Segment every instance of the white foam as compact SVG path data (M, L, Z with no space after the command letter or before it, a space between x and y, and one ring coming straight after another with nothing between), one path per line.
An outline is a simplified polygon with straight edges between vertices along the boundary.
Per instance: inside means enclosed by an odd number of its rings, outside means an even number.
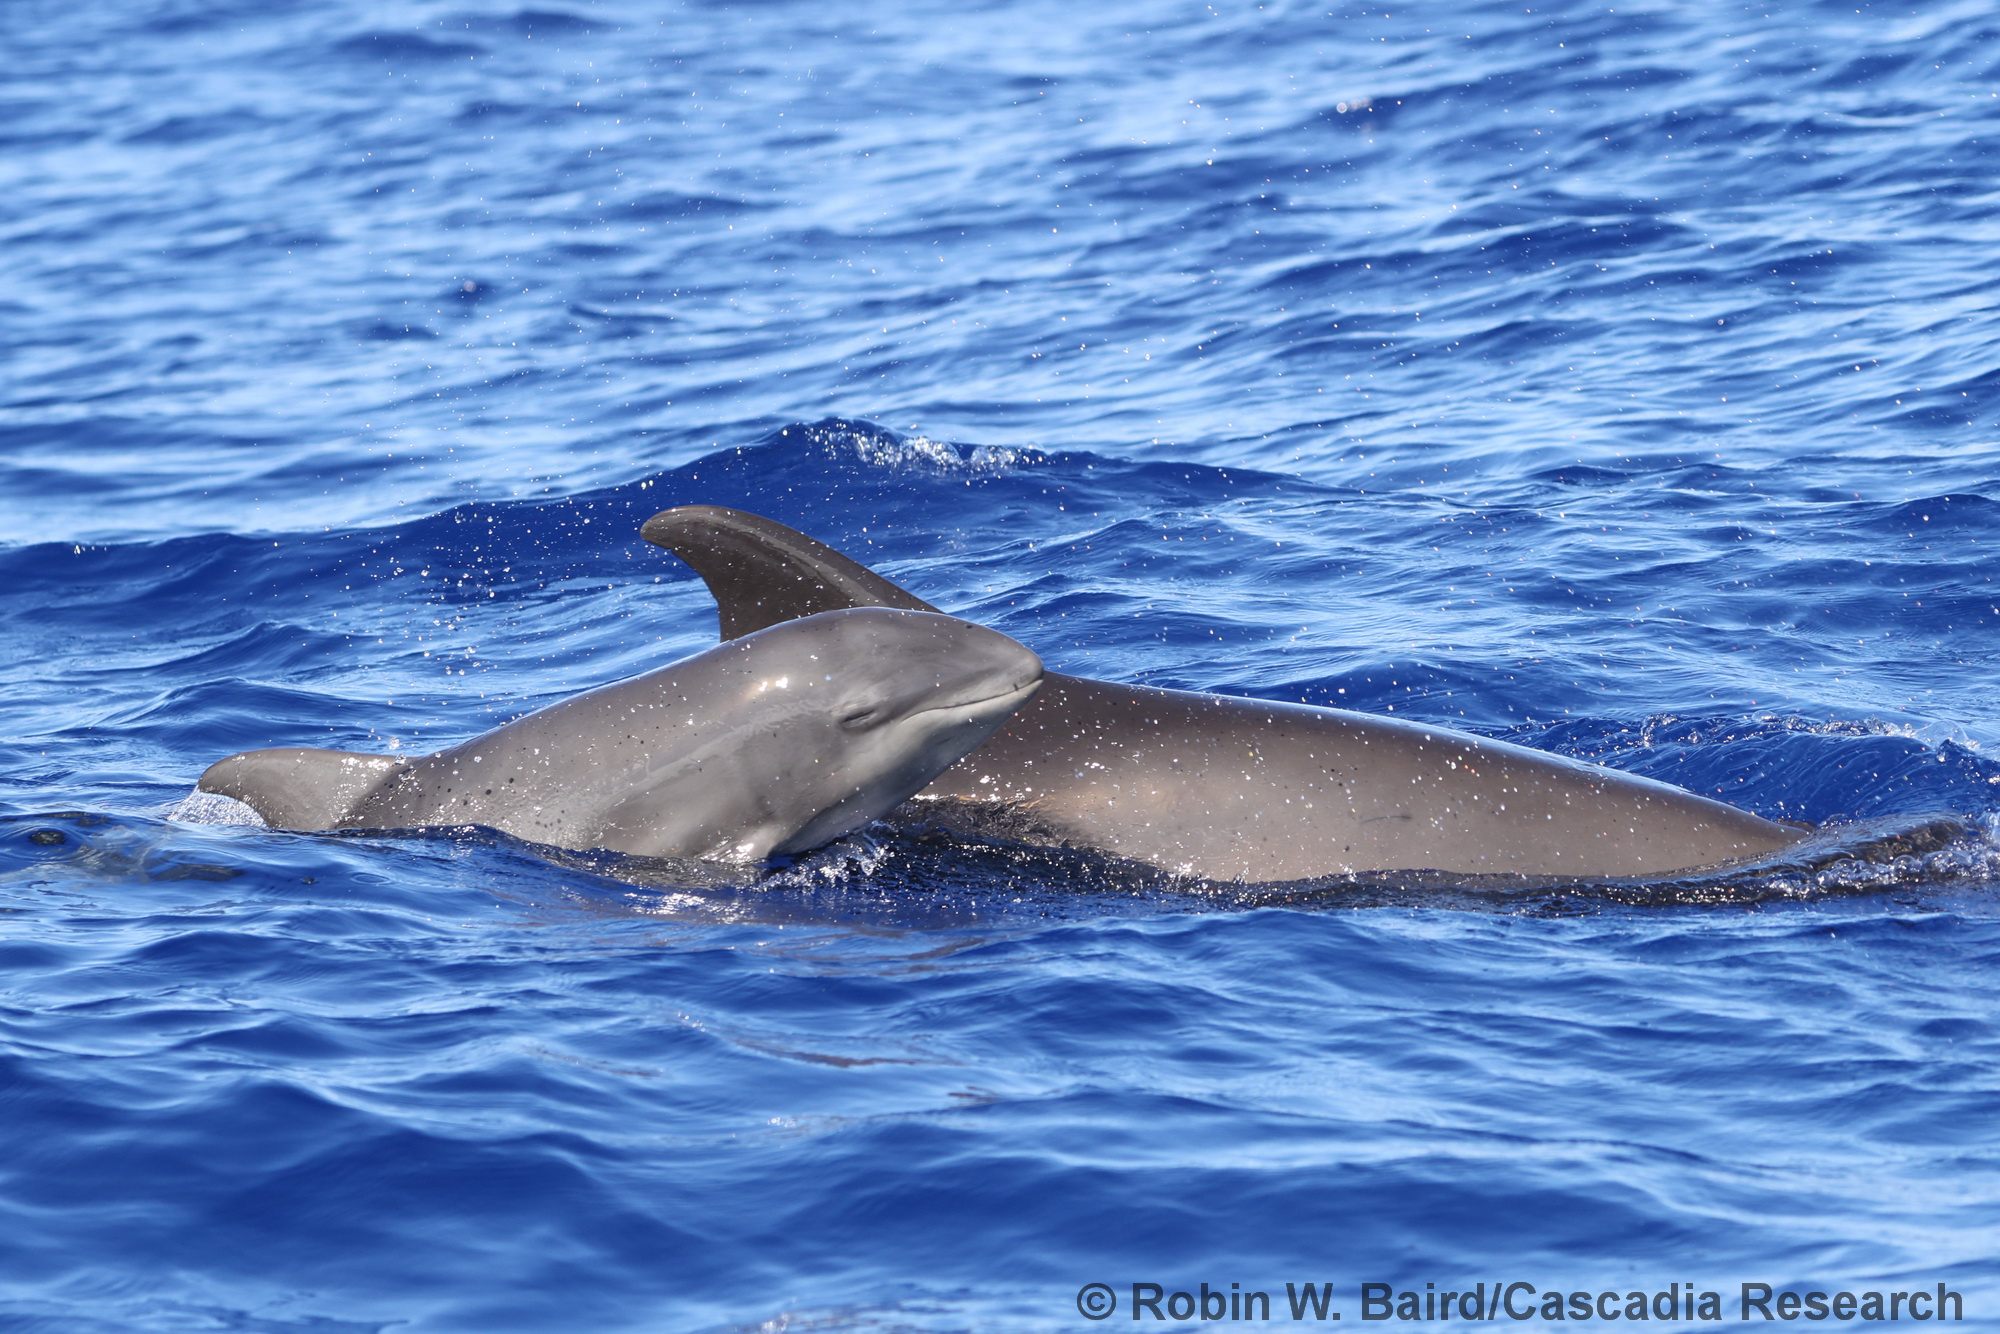
M223 795L196 790L191 792L170 810L167 818L190 823L213 825L240 825L267 827L267 823L253 808L242 802Z

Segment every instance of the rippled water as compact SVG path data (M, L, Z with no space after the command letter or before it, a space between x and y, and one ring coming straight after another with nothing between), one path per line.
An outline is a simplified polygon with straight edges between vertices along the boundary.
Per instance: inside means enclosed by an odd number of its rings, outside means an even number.
M1133 1285L1267 1289L1330 1280L1351 1323L1363 1284L1719 1291L1735 1324L1739 1285L1962 1292L1969 1322L1996 1323L2000 762L1993 631L2000 622L2000 324L1994 276L2000 29L1988 7L1477 6L1359 11L1297 5L488 7L114 2L85 13L31 0L0 9L0 357L0 1089L0 1325L25 1330L1076 1329L1082 1284ZM755 882L638 883L618 858L555 855L490 834L314 837L169 819L202 766L231 750L286 743L419 752L714 641L706 590L635 531L658 508L730 504L792 524L1083 675L1384 711L1583 756L1886 846L1718 885L1488 894L1405 876L1337 887L1190 886L1097 858L878 827Z

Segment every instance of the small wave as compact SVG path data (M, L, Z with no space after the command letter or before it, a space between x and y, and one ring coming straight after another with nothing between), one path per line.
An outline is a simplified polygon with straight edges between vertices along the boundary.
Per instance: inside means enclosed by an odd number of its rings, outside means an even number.
M920 435L905 436L870 423L831 418L819 422L785 427L766 439L773 443L799 439L830 460L852 462L884 470L988 471L1046 463L1049 456L1037 450L1011 447L957 444Z
M368 32L355 35L336 43L332 49L345 56L407 62L440 62L475 57L486 53L486 48L475 44L435 39L412 33L388 32Z

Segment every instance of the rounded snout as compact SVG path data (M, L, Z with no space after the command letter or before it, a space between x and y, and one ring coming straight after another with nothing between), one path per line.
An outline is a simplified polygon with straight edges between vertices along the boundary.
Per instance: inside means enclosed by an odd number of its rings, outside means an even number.
M837 738L839 761L823 771L837 790L825 790L829 805L772 850L783 854L807 850L883 816L985 740L1039 690L1045 672L1039 657L1026 647L996 631L938 613L860 607L829 612L787 623L814 637L811 647L847 686L824 736Z
M938 656L934 661L927 653L920 657L937 667L933 688L938 694L931 707L957 707L1037 689L1046 671L1040 657L1024 645L993 629L938 613L900 612L899 616L946 622L942 627L923 627L920 632L934 637L930 646Z
M838 680L843 671L852 687L840 714L843 726L866 727L932 710L964 708L1029 690L1041 681L1045 669L1035 652L998 631L945 614L884 608L853 608L814 614L759 633L755 638L784 631L817 641Z

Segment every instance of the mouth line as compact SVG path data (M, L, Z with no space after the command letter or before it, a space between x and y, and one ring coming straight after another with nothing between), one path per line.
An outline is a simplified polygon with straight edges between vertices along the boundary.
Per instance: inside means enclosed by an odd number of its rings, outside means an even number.
M1039 676L1026 684L1009 688L981 698L933 706L927 709L918 710L906 716L913 719L931 713L945 713L969 711L999 702L1014 700L1011 709L1017 709L1035 695L1044 683L1044 678Z

